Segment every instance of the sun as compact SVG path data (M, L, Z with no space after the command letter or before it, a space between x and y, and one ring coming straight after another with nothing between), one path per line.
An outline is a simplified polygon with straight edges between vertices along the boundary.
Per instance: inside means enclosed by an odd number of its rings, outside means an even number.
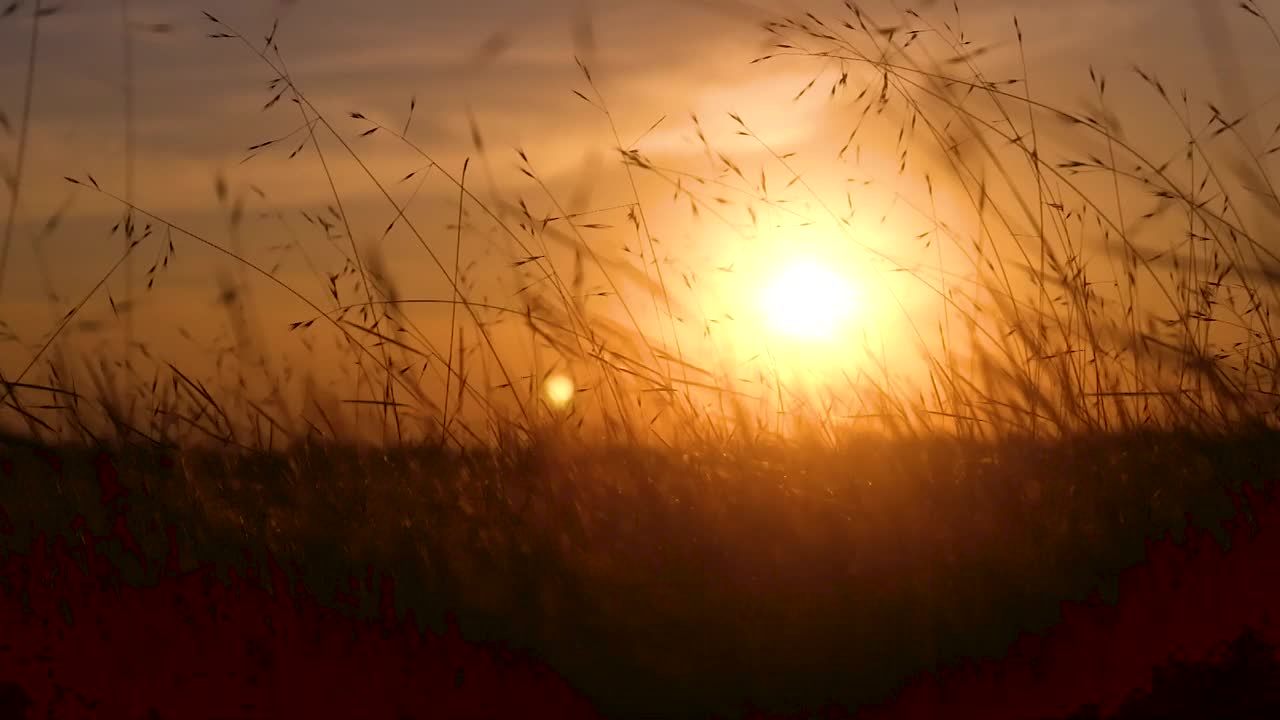
M556 408L564 408L569 405L576 393L576 389L573 380L565 374L554 373L544 381L543 392L549 403Z
M796 339L812 341L832 339L857 307L855 287L848 278L815 258L799 258L784 264L779 271L770 278L760 297L761 309L769 329L776 333Z

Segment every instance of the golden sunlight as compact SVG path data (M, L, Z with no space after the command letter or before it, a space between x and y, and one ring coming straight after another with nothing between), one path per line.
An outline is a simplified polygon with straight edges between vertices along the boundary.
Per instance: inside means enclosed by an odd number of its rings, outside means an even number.
M856 308L856 292L851 280L811 257L791 261L772 277L760 296L761 309L769 327L774 332L800 340L831 340Z
M576 393L576 389L572 379L566 375L559 373L555 373L548 377L544 384L544 394L548 401L553 407L560 408L567 407Z

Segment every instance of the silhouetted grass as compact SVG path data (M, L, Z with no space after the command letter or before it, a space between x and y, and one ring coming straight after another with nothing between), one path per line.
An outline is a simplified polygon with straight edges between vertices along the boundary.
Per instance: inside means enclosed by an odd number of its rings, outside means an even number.
M823 63L832 98L851 99L857 123L897 124L902 174L922 173L967 202L981 230L971 237L934 215L935 268L901 261L859 239L843 209L736 114L733 126L771 158L769 168L742 168L697 130L721 174L702 178L658 163L622 141L589 67L580 61L585 99L607 118L634 198L615 212L634 233L623 255L603 253L583 233L607 229L567 210L521 150L518 167L544 200L541 212L521 198L486 198L416 143L405 128L352 111L343 126L321 114L294 84L278 51L207 15L214 38L240 45L273 74L267 106L299 113L295 134L249 148L354 159L449 285L447 297L417 297L388 278L386 258L359 248L338 191L326 213L304 215L344 257L342 268L319 270L329 294L311 298L247 256L133 205L82 171L68 173L71 184L121 202L127 252L56 328L62 331L132 253L154 253L146 291L186 242L205 245L306 306L290 333L333 331L357 377L336 406L304 393L302 410L283 393L248 320L244 282L223 288L237 331L237 380L198 376L157 357L146 370L91 364L87 372L60 358L56 331L18 378L3 378L5 411L35 439L8 436L0 445L12 467L0 499L16 530L2 545L11 551L83 514L94 528L109 522L90 468L97 449L109 448L131 495L130 516L153 556L165 553L163 525L177 525L184 558L236 563L270 554L328 603L347 577L372 565L396 577L398 605L433 627L455 612L466 634L533 650L611 713L670 716L886 700L909 676L972 657L997 657L1022 632L1051 628L1063 600L1113 592L1119 571L1142 560L1146 542L1184 532L1189 521L1214 531L1237 511L1228 493L1280 475L1280 439L1274 426L1280 355L1271 323L1277 263L1268 247L1279 203L1258 148L1237 134L1238 113L1201 106L1141 70L1137 77L1185 128L1190 152L1167 161L1131 144L1111 116L1106 78L1089 69L1098 107L1077 112L1043 105L1021 89L1028 78L989 80L978 67L978 48L938 18L849 8L844 17L789 17L765 25L779 55ZM929 369L913 383L868 369L833 391L843 409L795 398L763 359L753 388L681 342L676 318L721 334L678 286L649 225L640 177L674 186L677 199L732 228L734 217L788 211L795 192L818 208L811 220L864 251L880 273L905 272L944 309L937 329L903 313ZM457 192L453 258L440 257L357 150L361 136L397 142ZM513 271L530 284L504 302L476 298L459 260L465 212L485 216L509 247ZM553 369L499 353L494 338L501 318L515 322L591 390L591 409L550 409L539 387ZM447 338L421 331L408 308L449 306ZM1144 227L1181 212L1186 224L1155 229L1168 243L1155 249L1136 242ZM218 181L233 241L245 217ZM1210 153L1210 139L1237 139L1240 163ZM829 161L848 163L863 141L855 130ZM591 298L611 300L627 324L592 309ZM1092 171L1108 179L1101 196L1081 176ZM352 611L371 615L377 599L361 595ZM1053 158L1049 136L1080 152ZM252 370L272 389L256 391L242 381ZM1271 28L1259 4L1243 8ZM944 244L968 265L942 260ZM849 422L880 420L865 433Z
M183 453L170 468L142 448L120 454L117 465L130 496L132 525L141 536L150 519L179 527L183 558L243 567L246 549L260 566L268 552L326 603L369 564L397 579L397 603L439 632L447 613L456 612L465 635L533 650L608 709L669 716L702 710L736 711L746 699L777 710L830 699L850 704L879 700L909 676L967 658L999 656L1021 631L1044 632L1059 620L1059 603L1099 590L1113 596L1119 571L1143 559L1145 543L1184 532L1189 522L1223 535L1221 524L1238 513L1227 493L1280 472L1280 445L1273 431L1222 437L1163 432L1084 437L1058 442L1005 441L985 447L951 441L872 441L841 450L813 451L800 458L790 450L732 457L624 448L584 449L545 459L536 452L455 454L429 448L371 452L325 445L232 460L215 451ZM99 533L110 524L87 453L67 450L60 476L32 453L21 453L0 502L18 523L10 547L24 548L37 528L65 528L82 512ZM373 616L377 597L365 592L351 611ZM152 528L148 555L164 557L164 533Z

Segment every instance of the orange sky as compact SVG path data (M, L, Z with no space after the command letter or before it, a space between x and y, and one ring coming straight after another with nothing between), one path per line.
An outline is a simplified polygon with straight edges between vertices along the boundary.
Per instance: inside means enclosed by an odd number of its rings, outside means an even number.
M846 105L825 99L831 75L799 103L790 100L822 66L816 59L748 65L768 44L759 24L767 18L811 12L833 20L850 17L839 3L719 0L644 2L566 0L447 3L298 0L294 3L132 0L128 10L138 24L166 24L167 32L134 31L135 204L218 244L228 245L227 210L215 200L215 177L227 178L230 202L243 197L247 211L239 240L247 256L269 267L280 257L272 247L296 235L308 254L286 256L282 278L317 302L325 302L324 280L309 269L336 270L347 240L330 243L298 213L320 214L334 199L322 165L311 147L290 161L301 134L244 163L245 148L293 130L301 123L297 108L284 102L264 112L271 72L238 41L205 37L220 29L200 17L204 9L260 42L278 16L277 41L294 80L399 202L432 249L452 264L458 190L434 174L396 182L427 163L391 136L358 137L369 125L346 116L354 111L401 130L416 98L408 137L454 174L471 157L468 186L492 204L523 198L535 214L559 214L543 192L517 171L517 146L569 213L613 207L634 198L606 119L573 92L591 94L572 58L586 58L621 135L663 166L728 180L697 141L689 114L696 113L713 145L776 189L790 178L750 139L738 137L726 113L735 112L781 153L794 151L806 178L842 205L848 178L873 180L859 191L859 231L868 243L910 260L921 257L902 240L930 228L925 219L893 200L894 192L921 199L921 172L898 177L891 132L863 148L861 163L831 161L851 124ZM120 239L106 237L121 208L112 201L61 179L91 175L105 188L123 195L125 131L120 7L115 2L69 0L41 23L30 126L12 246L0 296L0 316L31 344L119 257ZM1187 0L982 0L961 3L959 24L948 3L918 3L923 18L960 27L977 46L992 46L980 64L991 79L1022 75L1011 23L1015 14L1026 36L1032 95L1051 104L1078 110L1089 95L1089 64L1112 79L1111 99L1155 153L1176 151L1177 125L1127 69L1136 63L1226 109L1269 102L1264 81L1278 54L1259 25L1241 11L1223 12L1221 29ZM672 263L667 281L678 286L684 273L701 273L706 315L743 305L712 268L772 257L712 217L695 224L659 178L641 178L640 197ZM362 251L377 246L404 296L446 298L449 288L404 224L382 237L396 211L331 138L324 155ZM170 353L191 353L191 344L173 332L180 326L207 337L224 324L225 311L214 302L223 260L178 234L172 269L140 303L136 323ZM14 172L31 26L29 2L0 23L0 108L8 127L0 139L4 172ZM468 204L462 263L492 303L511 305L513 248L473 202ZM254 295L265 334L314 314L287 294L258 283ZM609 211L589 219L615 228L581 231L603 256L626 259L626 211ZM964 197L942 184L940 212L963 225ZM140 248L132 270L137 287L162 250L151 241ZM0 369L10 378L30 356L8 344ZM909 4L864 3L886 25ZM111 310L101 294L83 310L87 319L110 320ZM799 242L808 230L765 232L769 242ZM420 315L438 341L446 309ZM588 290L609 291L608 279L588 268ZM600 298L601 312L625 324L627 314ZM886 323L889 342L907 342L902 324ZM898 311L926 313L919 294ZM655 317L652 301L632 295L632 304ZM57 229L42 235L47 219L64 207ZM1219 81L1220 73L1242 73L1239 86ZM108 284L116 301L126 293L121 279ZM472 117L484 141L484 153L473 144ZM60 299L51 306L44 298L49 282ZM800 213L824 221L812 203ZM1232 38L1234 53L1221 52L1223 38ZM557 255L570 273L572 254ZM769 219L795 225L783 212ZM289 228L261 213L284 216Z

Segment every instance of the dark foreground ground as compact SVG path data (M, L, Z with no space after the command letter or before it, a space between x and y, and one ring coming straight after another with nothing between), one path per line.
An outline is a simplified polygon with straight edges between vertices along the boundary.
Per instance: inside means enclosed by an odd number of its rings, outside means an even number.
M171 718L690 717L811 711L823 717L909 718L1280 717L1280 501L1280 435L1260 429L1226 436L1159 433L978 446L942 442L855 443L837 450L759 448L722 454L539 448L499 456L419 450L375 454L325 446L247 457L143 449L57 449L0 440L0 718Z

